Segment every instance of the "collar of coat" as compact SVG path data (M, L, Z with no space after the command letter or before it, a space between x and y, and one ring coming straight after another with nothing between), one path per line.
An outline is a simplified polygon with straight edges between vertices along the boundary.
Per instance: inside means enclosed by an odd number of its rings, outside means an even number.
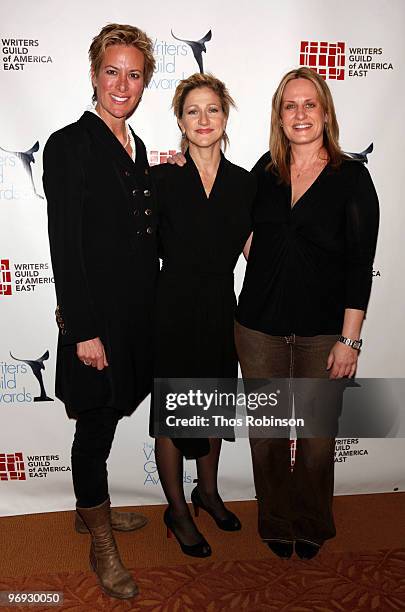
M134 138L136 149L136 156L135 163L125 150L123 146L103 120L97 115L89 111L85 111L78 122L82 127L93 135L103 146L108 148L121 164L130 171L133 172L135 166L139 164L140 168L148 165L147 161L145 148L143 143L140 139L134 132L130 126L128 126L131 131Z

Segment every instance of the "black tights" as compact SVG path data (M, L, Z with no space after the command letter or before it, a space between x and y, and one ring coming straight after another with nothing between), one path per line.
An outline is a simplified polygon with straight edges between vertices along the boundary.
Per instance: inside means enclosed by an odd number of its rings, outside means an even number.
M183 485L183 453L175 446L170 438L157 438L155 442L155 456L161 484L169 504L170 515L176 526L176 532L185 545L192 545L200 541L201 537L192 519L185 499ZM208 454L196 459L198 480L198 489L202 500L215 514L219 519L226 519L228 515L225 507L219 495L217 487L217 475L222 439L210 439L210 450Z
M76 424L76 429L72 449L72 472L73 484L78 507L86 508L96 506L104 502L108 498L107 461L111 448L115 432L120 415L116 410L109 408L99 408L89 410L79 415Z

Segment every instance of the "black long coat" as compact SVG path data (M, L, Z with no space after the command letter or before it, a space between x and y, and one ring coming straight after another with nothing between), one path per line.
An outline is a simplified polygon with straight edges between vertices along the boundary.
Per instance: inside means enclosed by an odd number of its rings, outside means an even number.
M152 383L152 318L158 262L156 244L156 203L150 180L148 163L144 143L135 134L136 158L135 164L106 124L95 113L85 112L78 122L65 127L51 135L44 150L44 188L48 203L49 235L58 306L56 315L59 331L56 376L56 396L64 402L69 414L76 414L92 408L110 406L124 414L130 414L149 393ZM109 366L101 371L83 364L76 356L76 342L99 337L104 345Z

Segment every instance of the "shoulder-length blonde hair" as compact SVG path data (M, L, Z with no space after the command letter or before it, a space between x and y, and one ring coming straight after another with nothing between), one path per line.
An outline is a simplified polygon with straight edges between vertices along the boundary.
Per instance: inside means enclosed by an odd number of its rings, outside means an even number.
M196 73L180 81L176 88L172 103L172 107L175 115L178 121L182 118L186 97L191 91L197 88L206 88L210 89L219 97L222 109L227 120L231 107L235 107L234 101L230 95L225 83L220 80L210 73ZM188 141L186 137L183 137L181 143L181 150L184 154L188 147ZM224 150L229 143L229 139L225 131L222 138Z
M315 86L321 106L327 118L324 128L323 139L323 144L328 154L329 162L334 169L339 166L344 156L339 144L339 128L331 92L325 80L310 68L302 67L290 71L284 75L273 96L272 103L270 146L271 161L268 168L279 175L282 182L290 184L290 143L284 133L281 123L281 110L284 91L288 82L294 79L302 78L311 81Z

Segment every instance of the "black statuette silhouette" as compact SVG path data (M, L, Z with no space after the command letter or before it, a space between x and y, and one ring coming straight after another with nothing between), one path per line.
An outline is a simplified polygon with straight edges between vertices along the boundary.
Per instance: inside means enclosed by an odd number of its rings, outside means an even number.
M210 30L204 37L197 41L193 41L177 38L171 29L171 33L174 38L189 45L191 48L198 65L200 73L203 74L204 72L203 67L203 63L202 52L206 53L206 48L205 43L211 40L212 36L212 31Z
M0 151L14 155L21 160L23 167L28 175L30 180L32 189L35 195L39 198L43 199L43 196L37 193L34 182L33 177L31 164L35 162L34 155L39 149L39 142L37 141L30 149L24 152L6 150L0 147Z
M345 152L345 154L352 158L352 159L357 160L363 163L368 163L368 154L372 152L373 150L373 143L371 143L365 150L359 153L357 153Z
M45 401L54 401L53 398L48 397L43 382L41 369L42 370L46 369L43 362L49 358L49 351L47 350L42 356L35 360L31 360L19 359L13 356L11 352L10 353L11 357L15 360L23 362L30 366L34 375L38 381L40 386L40 396L34 398L34 402Z

